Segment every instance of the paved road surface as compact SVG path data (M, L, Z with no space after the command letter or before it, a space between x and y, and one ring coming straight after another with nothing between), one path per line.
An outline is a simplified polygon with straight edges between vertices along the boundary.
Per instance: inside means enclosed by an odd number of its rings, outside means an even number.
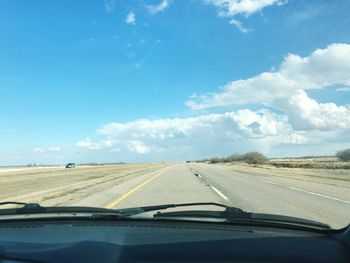
M10 200L32 202L38 202L44 205L78 205L114 208L120 208L171 203L198 202L218 202L229 205L236 206L248 211L281 214L305 218L327 223L336 228L342 227L350 223L350 180L345 177L331 178L282 174L270 173L265 169L255 170L234 166L229 167L225 166L193 163L188 164L180 163L176 164L145 164L95 167L90 168L82 167L70 170L60 168L40 169L6 172L0 170L0 201ZM201 207L205 209L214 209L214 207Z
M190 163L192 164L177 164L142 176L119 185L112 186L106 191L93 194L86 198L75 203L81 205L95 205L113 208L119 208L170 203L195 202L219 202L224 204L236 206L248 211L281 214L305 218L327 223L336 228L343 227L350 222L350 183L346 181L339 181L332 183L316 179L296 179L289 177L283 177L267 175L257 175L235 171L231 168L227 168L214 165Z

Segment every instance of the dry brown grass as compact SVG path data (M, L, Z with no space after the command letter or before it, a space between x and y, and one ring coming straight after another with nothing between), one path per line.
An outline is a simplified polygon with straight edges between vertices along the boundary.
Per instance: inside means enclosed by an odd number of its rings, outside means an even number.
M304 158L276 159L272 159L267 162L266 165L270 165L279 168L292 168L315 169L350 169L350 162L346 162L337 160L337 158L327 157L325 158Z

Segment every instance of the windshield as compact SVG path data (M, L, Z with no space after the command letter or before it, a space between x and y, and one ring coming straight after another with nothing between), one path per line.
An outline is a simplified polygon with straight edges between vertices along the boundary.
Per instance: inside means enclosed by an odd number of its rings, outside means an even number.
M1 0L0 8L0 202L10 201L39 203L43 206L85 206L118 209L153 205L204 202L213 202L236 207L250 212L289 216L320 222L336 229L350 225L350 3L346 0L332 1L264 0L199 0L195 1L155 0L29 1ZM179 207L176 210L218 210L215 206Z

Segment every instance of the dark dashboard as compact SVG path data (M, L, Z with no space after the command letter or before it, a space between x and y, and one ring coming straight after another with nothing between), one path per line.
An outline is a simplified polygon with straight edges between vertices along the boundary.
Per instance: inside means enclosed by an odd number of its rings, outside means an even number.
M34 221L28 221L24 222L5 222L0 224L0 262L350 262L349 231L334 231L327 233L276 228L258 227L211 223L140 220L136 221L86 221L82 220Z

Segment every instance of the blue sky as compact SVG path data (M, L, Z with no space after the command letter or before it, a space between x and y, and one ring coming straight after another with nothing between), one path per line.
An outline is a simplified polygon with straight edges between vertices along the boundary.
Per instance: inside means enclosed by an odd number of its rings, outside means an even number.
M30 1L2 0L0 7L0 165L35 163L63 163L68 161L89 162L181 160L223 155L254 150L261 151L270 156L291 156L315 154L332 154L339 149L350 147L350 91L349 45L350 41L350 2L346 0L333 1L229 0L158 0Z

